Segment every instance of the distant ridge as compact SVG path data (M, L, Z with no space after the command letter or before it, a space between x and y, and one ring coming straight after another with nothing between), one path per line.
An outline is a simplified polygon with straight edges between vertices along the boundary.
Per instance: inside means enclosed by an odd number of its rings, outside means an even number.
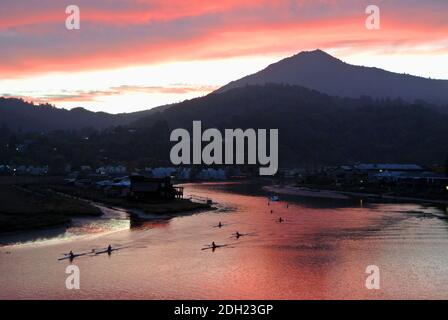
M313 51L305 51L279 61L256 73L231 82L217 90L216 93L221 93L227 90L248 85L262 85L270 83L296 85L302 86L335 96L357 98L363 96L368 96L381 99L386 98L400 98L408 102L413 102L418 99L441 106L448 106L448 80L435 80L409 75L395 73L376 68L350 65L320 50Z
M264 85L250 85L182 102L163 112L140 119L132 125L143 132L151 130L151 139L159 141L168 141L170 129L181 128L191 130L192 122L200 119L203 128L217 128L221 130L228 128L253 128L257 129L274 128L279 130L279 156L280 166L312 165L321 164L329 165L345 163L412 163L425 164L444 163L448 153L446 138L448 134L448 113L443 113L428 105L406 103L401 99L380 100L367 97L357 98L343 98L324 94L318 91L298 86L272 83Z
M171 105L162 106L148 110L139 112L118 114L111 114L104 112L94 112L81 108L76 108L69 110L58 108L48 104L38 105L16 98L8 98L0 97L0 126L5 125L13 130L34 131L68 130L81 129L87 127L92 127L98 129L102 129L113 126L126 125L141 118L164 110Z

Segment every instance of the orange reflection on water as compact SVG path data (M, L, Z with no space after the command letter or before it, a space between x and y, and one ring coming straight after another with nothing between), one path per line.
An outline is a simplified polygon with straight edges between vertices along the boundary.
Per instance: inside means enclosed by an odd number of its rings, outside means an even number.
M289 198L284 201L268 203L267 197L257 185L212 183L186 185L186 192L211 199L218 203L218 210L179 217L161 222L146 222L139 227L91 238L40 246L16 246L8 248L11 253L6 259L1 249L0 270L1 280L0 298L49 298L176 299L349 299L448 298L448 227L446 221L433 216L441 210L416 204L374 204L317 199ZM126 247L109 255L83 257L75 260L82 271L82 290L75 293L64 289L66 263L55 261L60 254L69 250L82 251L103 247L109 243ZM365 285L366 275L365 270L368 265L377 265L381 271L381 290L366 290ZM212 242L228 245L214 250L200 250ZM236 239L231 235L236 231L246 235ZM220 221L225 225L221 228L214 228ZM279 217L285 220L281 223L276 222Z

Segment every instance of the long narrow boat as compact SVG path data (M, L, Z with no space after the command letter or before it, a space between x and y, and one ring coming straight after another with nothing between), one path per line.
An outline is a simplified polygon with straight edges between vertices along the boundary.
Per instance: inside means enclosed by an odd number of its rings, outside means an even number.
M226 245L215 245L214 247L210 245L208 245L208 247L200 249L202 250L206 250L213 249L213 250L218 248L225 247L229 246L229 244L224 244Z
M231 237L228 238L235 238L237 239L241 237L248 236L254 236L258 235L254 232L250 233L238 233L240 234L233 233Z
M95 255L98 255L106 253L110 253L114 251L117 251L122 249L129 248L129 246L125 247L115 248L113 248L110 250L107 249L107 248L103 250L96 252Z
M58 259L58 261L64 260L77 258L78 257L87 255L93 253L91 252L87 252L85 253L75 254L72 256L67 254L66 256Z

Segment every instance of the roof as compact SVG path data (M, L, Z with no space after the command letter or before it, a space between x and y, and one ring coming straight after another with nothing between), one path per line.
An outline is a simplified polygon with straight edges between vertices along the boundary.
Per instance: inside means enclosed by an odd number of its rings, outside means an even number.
M156 192L159 188L159 184L156 182L134 182L132 186L132 191L137 192Z
M448 180L448 177L447 177L443 175L431 172L421 172L417 173L413 172L403 172L395 171L393 172L383 172L376 174L375 173L375 177L380 178L398 178L419 179L429 179L444 180Z
M115 182L110 180L106 180L104 181L100 181L96 183L98 186L107 187L129 187L130 185L130 181L128 180L124 180L117 182Z
M362 170L388 170L407 171L420 171L425 170L420 165L414 164L359 164L354 166L355 169Z
M155 183L169 182L171 181L170 177L156 178L148 177L141 175L131 175L129 178L131 182L131 183L142 182L157 182Z

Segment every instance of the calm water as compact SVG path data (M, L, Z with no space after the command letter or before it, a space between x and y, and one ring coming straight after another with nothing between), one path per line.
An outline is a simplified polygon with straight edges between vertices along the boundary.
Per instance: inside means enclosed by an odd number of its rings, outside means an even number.
M186 193L210 198L219 203L218 210L161 221L150 222L130 230L126 214L110 213L114 219L82 223L67 232L63 231L20 238L25 243L0 247L0 298L79 299L334 299L387 299L448 298L448 223L437 216L446 216L445 210L413 204L369 204L351 201L336 202L320 199L287 198L289 208L284 201L269 204L266 197L257 186L222 183L186 185ZM109 243L127 247L110 255L78 257L73 263L81 269L81 290L66 290L65 284L67 261L57 261L61 254L70 250L77 252L106 247ZM367 290L365 286L365 267L376 264L381 270L381 290ZM200 248L213 241L219 244L231 244L213 251ZM237 231L251 235L232 240L231 234ZM226 225L222 228L213 228L220 220ZM3 238L2 243L14 241L13 237ZM285 219L285 223L275 223L279 216Z

